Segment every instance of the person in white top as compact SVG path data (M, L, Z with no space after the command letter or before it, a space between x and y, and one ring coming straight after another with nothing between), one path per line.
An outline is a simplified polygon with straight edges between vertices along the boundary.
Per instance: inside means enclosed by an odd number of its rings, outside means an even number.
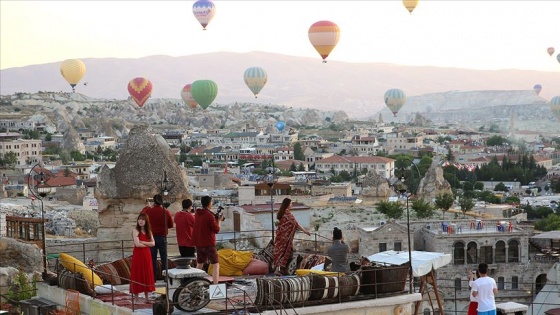
M477 315L478 302L474 296L472 296L472 288L474 281L480 276L478 272L479 271L473 270L469 273L469 287L471 288L470 301L468 309L467 315Z
M498 291L496 283L494 279L487 276L488 266L485 262L478 265L478 271L480 275L478 279L473 282L472 287L472 296L475 297L478 303L478 307L477 311L478 315L496 315L497 313L495 301L495 296L497 295Z

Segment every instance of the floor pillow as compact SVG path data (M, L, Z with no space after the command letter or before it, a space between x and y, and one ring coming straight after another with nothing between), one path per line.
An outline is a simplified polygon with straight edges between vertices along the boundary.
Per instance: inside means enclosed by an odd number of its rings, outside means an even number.
M267 263L263 261L256 259L253 258L247 266L243 271L243 275L264 275L268 273L269 271L269 267Z
M65 268L60 268L58 275L58 284L61 288L75 290L83 294L90 296L95 296L93 289L92 289L82 273L78 272L75 273Z
M68 270L74 272L78 272L82 274L89 284L92 289L98 285L103 285L101 278L91 269L79 260L70 255L63 253L59 253L59 259L60 263Z

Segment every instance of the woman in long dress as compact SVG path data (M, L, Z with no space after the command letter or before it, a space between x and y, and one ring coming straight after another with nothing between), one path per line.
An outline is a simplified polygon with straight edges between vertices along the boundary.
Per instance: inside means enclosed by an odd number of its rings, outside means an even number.
M137 218L137 223L135 228L132 232L134 246L131 265L131 272L130 293L137 296L141 293L145 293L145 298L147 301L149 297L149 293L155 291L155 280L152 265L152 260L150 248L154 246L155 242L151 230L149 219L145 213L140 213Z
M275 275L279 276L288 274L286 268L292 254L292 250L295 233L299 230L308 235L311 233L301 226L290 211L291 207L291 199L285 198L282 203L277 215L277 219L279 220L274 242L274 261Z

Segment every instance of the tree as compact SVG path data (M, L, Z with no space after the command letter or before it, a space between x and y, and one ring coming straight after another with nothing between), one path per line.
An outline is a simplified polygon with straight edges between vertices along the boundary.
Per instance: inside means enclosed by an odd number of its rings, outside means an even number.
M461 208L462 213L463 211L464 218L466 217L466 213L473 209L475 204L474 203L473 199L465 196L460 196L459 199L459 204Z
M411 207L416 213L417 218L420 219L424 219L431 218L433 214L434 210L434 208L431 204L430 202L427 202L421 199L418 199L413 202Z
M50 141L48 142L52 141L52 135L51 133L47 133L45 137L45 141Z
M509 190L505 185L503 182L498 183L494 188L494 191L500 191L507 192Z
M297 170L296 166L294 162L292 162L292 164L290 166L290 171L294 172L295 171Z
M85 157L80 151L76 150L72 150L70 153L71 158L75 161L84 161L85 159Z
M400 219L405 211L404 206L400 203L398 202L382 201L376 204L376 210L383 214L388 218L395 219Z
M537 221L534 223L535 229L542 231L551 231L560 230L560 215L555 214L551 214L547 217Z
M17 155L15 152L11 151L10 151L5 154L2 160L3 160L3 164L7 166L12 166L16 164L17 162Z
M305 171L305 165L304 167L303 163L300 163L298 166L297 172L298 171Z
M300 142L296 142L294 145L293 149L294 151L294 159L297 160L304 161L305 159L305 155L304 157L302 146Z
M453 204L454 200L453 195L449 193L442 193L444 194L439 194L436 198L435 203L438 208L442 210L443 214L443 219L446 212L450 209Z
M482 191L484 188L484 183L482 182L476 182L474 185L474 189L477 190L478 190Z

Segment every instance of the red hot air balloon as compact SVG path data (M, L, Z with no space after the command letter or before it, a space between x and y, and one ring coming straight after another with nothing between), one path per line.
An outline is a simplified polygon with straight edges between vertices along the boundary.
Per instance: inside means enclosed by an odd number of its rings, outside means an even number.
M128 90L131 97L132 97L139 107L143 106L150 96L152 91L152 83L148 79L141 77L136 77L129 82L128 86Z

